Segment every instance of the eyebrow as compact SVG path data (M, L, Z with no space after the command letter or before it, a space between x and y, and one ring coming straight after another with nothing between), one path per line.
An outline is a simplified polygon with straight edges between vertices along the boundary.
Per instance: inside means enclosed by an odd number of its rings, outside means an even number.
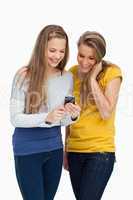
M93 59L95 59L95 56L86 56ZM85 55L79 52L78 55L79 53L79 55L84 57Z
M81 56L85 56L83 54L79 52L78 54Z
M48 49L56 50L56 48L52 47L51 47ZM65 51L65 47L64 49L60 49L60 51Z

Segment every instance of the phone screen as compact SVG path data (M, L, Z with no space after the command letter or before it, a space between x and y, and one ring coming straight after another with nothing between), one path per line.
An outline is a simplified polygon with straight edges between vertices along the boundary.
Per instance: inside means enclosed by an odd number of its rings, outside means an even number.
M64 104L68 103L72 103L75 104L75 97L73 96L67 96L66 95Z

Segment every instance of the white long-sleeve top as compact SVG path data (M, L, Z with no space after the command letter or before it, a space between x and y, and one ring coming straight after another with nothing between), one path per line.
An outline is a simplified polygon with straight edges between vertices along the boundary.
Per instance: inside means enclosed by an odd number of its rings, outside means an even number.
M71 72L64 72L61 76L54 75L48 79L47 86L47 103L45 106L41 106L39 112L35 114L28 114L24 113L25 107L25 102L26 94L28 87L28 80L24 80L23 84L20 85L19 83L23 82L20 80L21 78L19 74L15 75L12 86L12 89L10 101L10 115L11 123L16 127L30 128L33 127L49 127L57 126L61 125L66 126L72 123L71 116L67 114L65 116L62 120L56 123L49 125L45 123L45 120L49 112L61 105L65 104L64 103L65 96L72 95L73 87L73 78Z

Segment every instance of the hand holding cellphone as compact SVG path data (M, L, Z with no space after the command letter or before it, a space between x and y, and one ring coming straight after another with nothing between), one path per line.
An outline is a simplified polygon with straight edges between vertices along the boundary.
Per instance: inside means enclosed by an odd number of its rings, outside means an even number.
M73 96L66 96L65 99L64 105L68 103L72 103L75 104L75 97Z

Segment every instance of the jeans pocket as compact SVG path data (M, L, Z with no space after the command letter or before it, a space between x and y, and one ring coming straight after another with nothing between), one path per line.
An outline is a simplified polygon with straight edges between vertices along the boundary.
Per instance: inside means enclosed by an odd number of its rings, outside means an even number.
M99 159L105 161L111 161L111 159L114 163L116 161L115 157L115 153L111 152L100 152L99 155Z

